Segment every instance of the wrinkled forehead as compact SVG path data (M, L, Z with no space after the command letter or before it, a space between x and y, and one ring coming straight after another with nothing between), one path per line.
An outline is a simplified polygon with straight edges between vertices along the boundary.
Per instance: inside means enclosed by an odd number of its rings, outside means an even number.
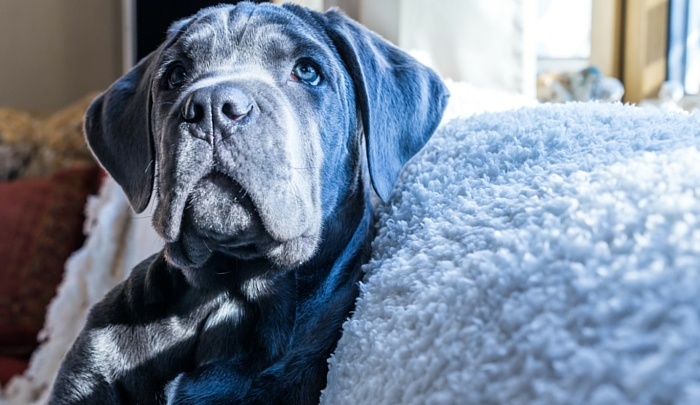
M235 62L242 63L263 60L268 64L293 59L316 56L328 59L332 53L327 36L324 31L310 24L284 8L272 5L257 5L250 3L245 3L235 6L220 6L203 10L186 23L166 53L175 53L196 63L210 64L220 62Z

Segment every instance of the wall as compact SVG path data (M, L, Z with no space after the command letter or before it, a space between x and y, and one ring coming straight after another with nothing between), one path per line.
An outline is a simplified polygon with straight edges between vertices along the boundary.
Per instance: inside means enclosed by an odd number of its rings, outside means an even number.
M122 73L121 0L2 0L0 7L0 107L9 106L48 112L57 109L88 92L105 88ZM323 0L324 6L338 5L379 33L409 50L424 52L446 77L467 81L479 86L497 88L528 94L534 91L534 54L528 36L528 5L533 0L489 0L474 2L464 2L460 0L443 0L438 9L433 2L425 0ZM321 8L322 0L301 0L304 5Z
M0 107L15 107L43 112L51 112L91 91L103 89L121 74L121 0L2 0L0 7Z
M603 74L621 79L622 30L623 6L623 0L592 0L592 7L591 53L590 58L590 63L600 68Z

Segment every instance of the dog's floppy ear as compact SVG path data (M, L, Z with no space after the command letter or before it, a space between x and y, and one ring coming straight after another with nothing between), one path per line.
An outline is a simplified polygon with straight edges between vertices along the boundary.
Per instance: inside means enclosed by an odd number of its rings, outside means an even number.
M142 212L148 204L152 191L155 167L153 142L150 127L150 88L155 52L143 59L133 68L93 101L85 115L85 131L89 145L99 162L124 190L135 212Z
M85 132L89 146L101 164L124 190L134 210L138 213L142 212L148 204L152 192L155 168L155 159L153 139L150 126L151 98L151 83L160 51L170 45L194 21L192 16L173 23L168 30L166 42L161 47L144 58L126 74L115 82L112 86L94 100L86 112L85 121Z
M352 20L336 9L332 9L324 14L327 20L329 35L339 52L353 80L358 104L366 137L370 175L376 192L383 201L387 200L405 163L423 147L439 124L449 96L448 91L435 72L423 65L406 53Z

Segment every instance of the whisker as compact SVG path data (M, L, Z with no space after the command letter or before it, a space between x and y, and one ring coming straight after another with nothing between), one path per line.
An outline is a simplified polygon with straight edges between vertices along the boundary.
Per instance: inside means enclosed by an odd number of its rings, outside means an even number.
M213 252L209 246L207 245L206 240L207 239L202 239L202 241L207 249L208 249L210 253L214 253Z

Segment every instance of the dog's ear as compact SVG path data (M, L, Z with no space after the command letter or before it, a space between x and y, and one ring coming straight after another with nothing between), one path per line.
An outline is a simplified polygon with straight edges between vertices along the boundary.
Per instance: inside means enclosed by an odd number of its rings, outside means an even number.
M405 163L423 147L437 127L446 106L449 93L437 74L397 47L352 20L336 9L331 9L324 14L327 21L329 34L353 80L358 105L366 138L370 175L376 192L383 201L387 200Z
M150 199L153 187L155 167L154 143L150 126L151 98L151 84L160 51L175 41L193 21L192 16L172 23L168 31L166 41L161 47L144 58L126 74L115 82L112 86L94 100L86 112L84 128L89 146L100 163L124 190L134 210L139 213L145 209Z
M153 142L150 127L150 88L155 56L155 52L143 59L133 68L93 101L85 115L85 131L88 143L100 163L124 190L135 212L142 212L148 204L152 191L155 167Z

